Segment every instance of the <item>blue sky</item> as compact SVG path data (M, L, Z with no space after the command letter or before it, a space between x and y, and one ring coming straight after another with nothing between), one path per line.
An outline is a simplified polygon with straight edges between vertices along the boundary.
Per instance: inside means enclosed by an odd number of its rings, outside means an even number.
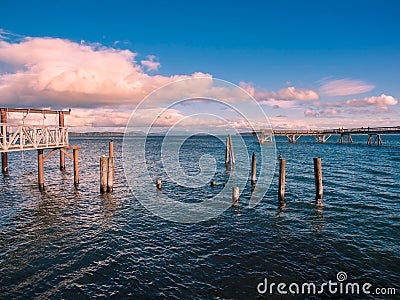
M279 91L289 87L316 91L320 98L310 100L320 104L315 105L296 99L274 99L296 102L289 107L277 107L276 101L271 102L275 108L270 117L287 116L299 119L303 125L307 123L324 126L334 125L333 117L349 118L355 111L338 110L339 102L349 105L358 108L356 114L361 121L370 116L378 116L375 123L400 123L398 102L391 99L369 99L370 97L389 96L396 100L400 98L400 47L398 14L400 10L400 2L393 1L245 1L232 4L210 1L102 1L81 3L77 1L2 1L0 12L0 28L8 34L6 41L10 44L22 41L10 41L11 34L34 38L38 37L59 38L80 44L98 43L107 48L126 49L136 54L135 61L147 60L147 55L155 55L154 61L161 63L157 69L144 70L150 76L189 75L199 71L237 84L244 82L252 85L265 97L270 98ZM347 93L347 95L323 94L320 90L323 85L336 80L336 84L350 85L357 90L357 85L372 86L368 89L361 89L362 93ZM0 66L8 64L5 55L0 60ZM0 73L10 72L9 68L2 67ZM349 119L348 126L353 125L354 121ZM291 111L292 107L303 108ZM276 126L285 126L284 122Z

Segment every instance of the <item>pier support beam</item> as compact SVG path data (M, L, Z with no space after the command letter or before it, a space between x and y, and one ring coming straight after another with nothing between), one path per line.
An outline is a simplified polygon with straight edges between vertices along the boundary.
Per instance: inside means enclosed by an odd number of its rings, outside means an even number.
M74 179L74 184L76 187L79 183L79 173L78 156L78 149L73 149L73 161Z
M369 137L367 143L368 145L372 145L376 144L378 145L382 145L381 135L379 134L369 134Z
M65 166L65 156L64 152L60 150L60 170L64 171L66 169ZM60 111L59 114L59 127L63 127L65 126L64 119L64 113Z
M339 139L338 143L342 144L347 142L349 144L353 143L353 141L351 135L348 133L341 133L341 135Z
M43 153L43 149L38 149L38 186L40 191L43 191L44 189L44 162Z
M5 174L8 172L8 154L7 152L3 152L1 153L2 167L2 173ZM7 128L6 126L2 126L1 132L3 139L2 138L2 143L8 142L7 141ZM1 123L7 123L7 111L3 109L1 111Z

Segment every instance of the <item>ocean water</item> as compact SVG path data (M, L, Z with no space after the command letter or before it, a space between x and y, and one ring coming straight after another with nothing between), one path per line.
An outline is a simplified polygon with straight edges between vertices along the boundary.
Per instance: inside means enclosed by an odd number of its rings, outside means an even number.
M145 209L130 191L125 178L121 156L122 138L114 138L115 158L115 185L113 195L99 195L99 156L107 153L109 138L71 137L71 144L80 145L80 184L77 190L73 185L72 163L67 158L67 172L58 171L58 154L45 161L45 192L37 190L36 151L9 153L9 176L3 176L0 185L0 298L78 299L101 298L249 299L261 297L256 288L261 281L291 283L336 281L337 272L346 272L348 282L371 283L373 287L395 287L399 295L400 269L400 136L383 136L384 146L366 146L366 137L353 137L354 145L335 145L336 137L331 137L328 144L315 144L312 138L302 137L297 144L287 144L283 138L277 138L277 152L287 159L285 209L277 207L277 170L267 193L257 208L249 208L246 202L251 194L251 185L241 191L239 206L228 209L216 218L193 224L185 224L166 221ZM214 137L193 137L184 144L181 163L187 174L197 174L199 170L198 159L205 153L212 154L217 162L216 186L191 189L176 185L163 176L163 192L181 201L195 202L213 196L219 191L229 175L224 169L224 145ZM322 157L324 191L323 208L316 207L313 173L313 157ZM149 137L147 154L148 163L157 161L162 137ZM245 137L250 152L260 150L253 137ZM156 162L149 167L155 175L161 166ZM339 296L326 293L319 296L334 298Z

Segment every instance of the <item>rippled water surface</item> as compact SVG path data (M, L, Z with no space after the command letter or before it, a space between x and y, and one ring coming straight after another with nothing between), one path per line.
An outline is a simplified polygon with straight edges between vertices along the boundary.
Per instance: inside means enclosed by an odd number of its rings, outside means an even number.
M265 278L275 282L322 282L335 279L339 271L347 272L348 280L355 282L370 282L373 286L397 287L400 280L400 251L399 247L400 227L400 137L384 136L384 147L365 146L366 137L354 137L355 145L313 144L312 139L302 138L300 143L289 144L278 138L276 151L287 158L286 209L279 210L277 200L277 173L262 202L254 210L246 206L251 190L250 185L242 192L239 206L230 208L217 218L194 224L183 224L166 221L148 212L129 191L122 166L121 150L122 139L115 139L116 168L114 194L103 196L99 194L99 156L108 152L108 138L71 138L71 144L81 145L80 156L80 184L78 189L73 188L72 163L67 159L67 172L63 173L58 170L58 154L45 161L45 193L37 190L36 151L9 153L10 174L4 177L0 185L0 298L90 298L94 297L139 298L257 298L256 285ZM226 179L223 144L214 137L196 137L186 141L180 161L189 174L197 174L199 157L205 153L213 155L217 161L216 188L206 186L190 190L178 186L163 176L163 192L185 201L200 201L215 194ZM318 209L314 205L313 157L322 156L324 185L324 208ZM158 173L158 147L163 139L151 136L147 156L152 172ZM259 148L253 137L245 137L251 153Z

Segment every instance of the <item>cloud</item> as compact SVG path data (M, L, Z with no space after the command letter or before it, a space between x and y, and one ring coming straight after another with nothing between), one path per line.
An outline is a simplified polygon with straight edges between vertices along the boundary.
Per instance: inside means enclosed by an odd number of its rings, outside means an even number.
M313 110L309 109L306 109L304 112L304 116L307 117L315 117L313 118L322 117L327 117L336 116L343 112L343 110L333 109L326 109L318 111Z
M151 55L139 65L135 60L137 53L130 51L105 47L97 43L88 44L84 42L78 43L69 40L56 38L38 38L26 37L18 41L7 41L0 37L0 62L6 66L0 73L0 92L2 105L13 105L35 107L88 107L134 105L138 103L153 90L168 83L182 79L211 75L200 73L189 75L162 76L158 75L151 76L142 69L155 70L159 65Z
M375 86L364 82L360 80L354 80L346 78L344 79L332 80L324 83L319 89L320 93L324 95L333 96L345 96L364 93L370 91L375 88Z
M146 67L147 71L157 71L159 69L160 65L160 63L156 61L155 60L155 56L153 55L149 55L147 56L148 60L141 60L141 65L145 67Z
M347 105L353 107L363 107L374 106L385 110L390 106L396 105L398 103L398 99L394 98L393 96L389 96L384 94L382 94L379 96L366 97L362 99L358 99L348 100L344 103Z
M272 92L270 96L270 97L275 99L278 100L305 100L303 101L312 100L318 100L319 96L317 92L313 90L301 88L297 89L295 87L291 86L281 90L277 92Z

